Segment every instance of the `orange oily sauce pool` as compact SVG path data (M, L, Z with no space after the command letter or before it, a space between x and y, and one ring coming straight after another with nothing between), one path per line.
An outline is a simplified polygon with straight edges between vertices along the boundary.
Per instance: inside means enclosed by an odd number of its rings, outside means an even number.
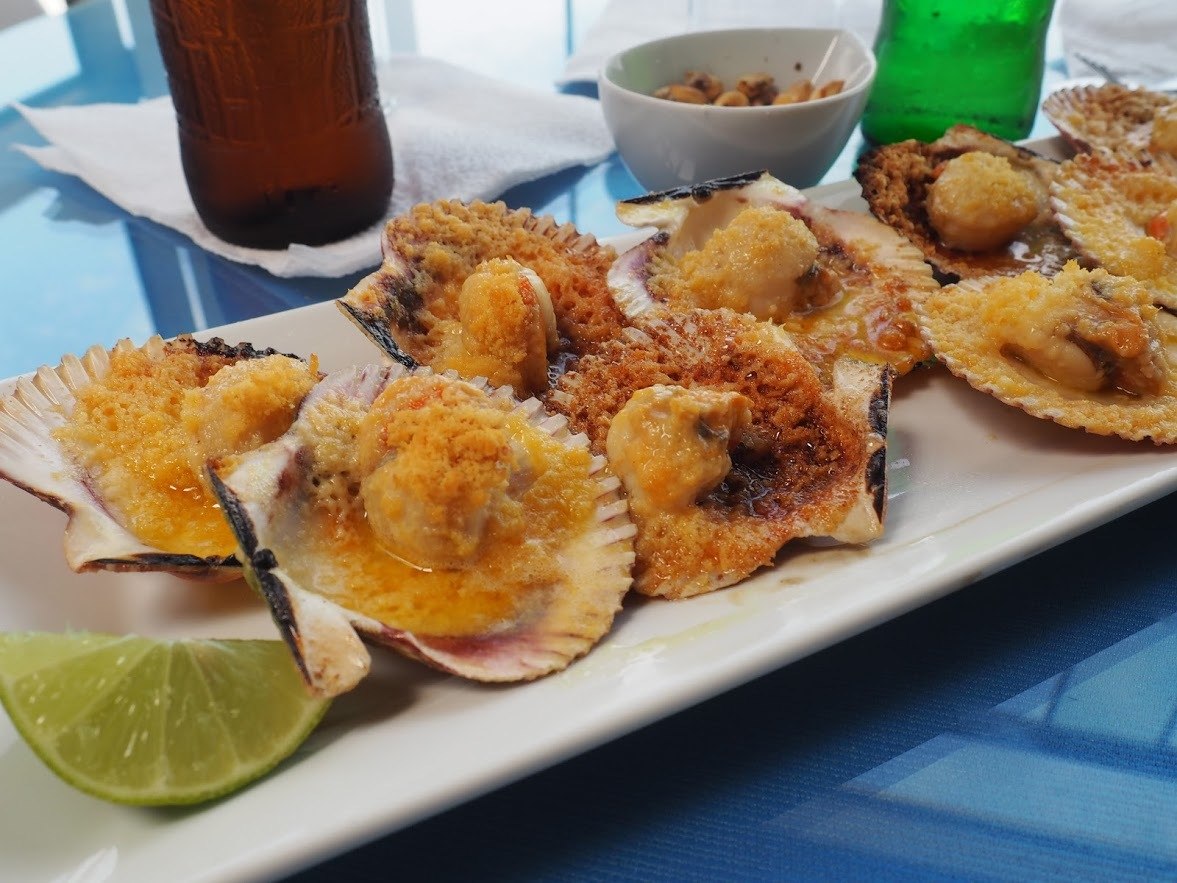
M841 356L851 356L868 362L889 363L902 374L930 355L920 336L912 311L912 303L905 282L888 275L875 273L870 266L858 263L843 251L822 250L815 271L802 285L810 292L811 309L786 316L779 324L795 336L797 344L812 361L827 364Z
M591 526L595 511L596 481L589 476L590 452L571 448L532 426L517 414L506 417L508 435L527 451L535 481L517 498L518 508L510 517L492 514L479 550L465 568L422 570L384 549L369 526L355 485L346 491L348 504L341 505L337 495L312 497L308 504L304 526L291 545L298 550L292 559L283 556L282 564L294 580L346 608L398 629L429 636L473 636L509 629L541 610L549 593L558 590L565 571L560 550ZM321 479L318 488L340 487L338 483Z

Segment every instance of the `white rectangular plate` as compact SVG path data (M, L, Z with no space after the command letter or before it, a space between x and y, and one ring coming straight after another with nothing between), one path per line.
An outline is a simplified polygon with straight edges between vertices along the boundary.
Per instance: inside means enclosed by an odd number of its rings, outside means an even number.
M493 689L441 676L391 654L380 654L376 673L353 693L338 700L323 725L296 756L271 776L235 796L195 811L169 812L111 806L70 789L44 768L0 714L0 795L7 809L0 830L0 880L33 880L207 881L246 880L281 874L410 823L607 741L896 616L1153 500L1177 487L1177 459L1170 450L1067 430L1002 405L938 370L917 372L897 381L889 432L890 507L885 538L867 548L792 546L775 566L732 588L684 602L629 602L605 642L565 672L528 685ZM161 575L71 574L61 560L63 515L7 484L0 484L0 630L77 628L169 636L275 636L267 616L241 582L207 588ZM370 361L376 352L330 302L218 329L225 339L320 356L325 370ZM842 184L817 191L831 205L862 208L855 184Z

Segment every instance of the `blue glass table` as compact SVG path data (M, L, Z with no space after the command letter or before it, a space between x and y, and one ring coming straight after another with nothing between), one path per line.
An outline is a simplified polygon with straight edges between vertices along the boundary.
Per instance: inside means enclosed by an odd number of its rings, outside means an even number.
M614 880L763 879L842 880L1096 880L1177 879L1177 570L1169 544L1177 499L1168 496L913 612L555 767L298 873L293 880L475 879ZM95 343L201 329L337 297L358 279L283 279L206 254L176 233L127 214L75 179L43 171L12 145L42 143L11 104L42 106L139 99L166 89L141 4L88 0L59 17L39 17L0 32L0 377L18 374ZM527 18L500 22L475 58L433 5L418 4L418 50L546 86L601 4L550 4ZM621 231L611 206L640 190L616 157L594 168L573 170L513 189L503 198L604 236ZM828 178L847 178L861 142L854 141ZM516 51L539 44L550 53ZM1035 135L1051 134L1040 120Z

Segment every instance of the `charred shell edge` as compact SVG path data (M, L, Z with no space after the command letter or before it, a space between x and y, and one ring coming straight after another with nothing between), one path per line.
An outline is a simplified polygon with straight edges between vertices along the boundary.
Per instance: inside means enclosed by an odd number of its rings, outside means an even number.
M782 208L793 209L804 203L805 197L801 191L779 180L767 172L759 171L717 179L692 186L653 193L616 203L617 218L627 225L636 228L655 227L672 233L682 225L682 220L691 210L727 193L744 190L747 204L770 204Z
M337 300L336 305L359 329L389 357L405 368L412 369L418 367L417 361L402 350L389 330L389 322L374 318L374 314L343 300Z
M209 470L209 478L231 524L247 561L244 571L247 580L266 602L281 638L286 643L305 682L314 695L327 698L339 695L355 687L370 670L371 660L357 633L342 610L325 599L293 586L293 582L283 574L273 553L268 549L259 547L252 521L237 497L223 483L213 470Z
M398 251L386 225L381 241L383 261L379 268L359 281L355 287L336 301L336 305L379 349L395 361L411 371L422 364L408 352L410 339L415 336L424 336L428 331L417 315L424 308L413 269ZM528 209L508 210L504 202L490 204L500 221L520 220L522 229L535 235L547 238L573 254L581 254L601 247L594 235L579 232L572 223L559 224L552 216L536 216Z
M591 583L593 592L616 600L600 635L565 634L557 651L520 643L518 633L510 630L480 638L460 638L420 635L397 629L357 613L302 588L284 572L273 550L260 547L253 517L235 491L210 469L213 485L247 557L246 575L270 605L273 617L311 690L322 696L337 695L355 686L368 670L371 660L359 639L360 634L443 671L478 681L530 680L564 667L568 662L588 651L608 628L631 581L635 527L628 514L628 505L620 491L620 481L608 472L605 458L598 456L591 461L589 476L597 476L597 527L586 543L595 549L598 578ZM548 414L536 398L517 403L509 387L491 388L482 377L469 382L498 400L509 402L533 426L574 449L589 447L586 435L570 433L565 417ZM434 374L428 367L410 371L399 365L354 370L363 394L374 397L392 380L410 374ZM274 459L267 480L277 483L298 454L284 438L250 455ZM440 375L460 382L453 371ZM476 657L482 668L470 665L470 658Z
M97 345L90 348L81 357L66 355L55 369L44 365L32 375L18 380L13 394L0 398L0 477L67 513L69 519L65 531L65 555L68 566L76 572L100 570L175 572L198 577L231 578L239 574L240 564L235 556L200 556L163 552L140 541L122 526L95 496L85 476L64 456L51 434L64 423L76 402L77 390L108 375L113 353L135 351L130 339L122 339L109 351ZM219 355L237 358L253 358L277 353L273 350L257 350L247 343L229 347L220 337L203 343L186 336L169 343L154 335L140 348L153 358L161 358L169 347L179 346L203 355Z
M305 362L305 358L299 355L282 352L273 348L256 349L251 343L242 342L232 346L218 336L204 341L198 340L189 335L180 335L164 346L177 346L183 348L190 348L195 354L203 356L217 356L236 360L255 359L275 355L279 355Z
M894 370L889 366L880 366L844 357L834 365L834 391L844 404L844 413L864 428L867 442L867 455L864 465L860 494L842 522L830 535L835 539L849 543L862 543L877 538L883 531L887 502L887 474L886 470L887 426Z
M758 180L768 172L764 170L756 170L720 178L714 179L696 184L649 193L622 201L620 205L644 205L669 200L690 199L702 202L725 190L738 189Z

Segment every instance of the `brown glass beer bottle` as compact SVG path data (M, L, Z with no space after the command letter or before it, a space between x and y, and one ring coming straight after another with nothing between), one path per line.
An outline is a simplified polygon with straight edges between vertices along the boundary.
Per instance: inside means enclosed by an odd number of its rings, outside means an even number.
M315 245L342 239L378 221L386 213L394 177L388 130L379 103L365 0L151 0L154 23L176 110L184 174L197 211L209 230L228 242L260 248L282 248L294 242Z

